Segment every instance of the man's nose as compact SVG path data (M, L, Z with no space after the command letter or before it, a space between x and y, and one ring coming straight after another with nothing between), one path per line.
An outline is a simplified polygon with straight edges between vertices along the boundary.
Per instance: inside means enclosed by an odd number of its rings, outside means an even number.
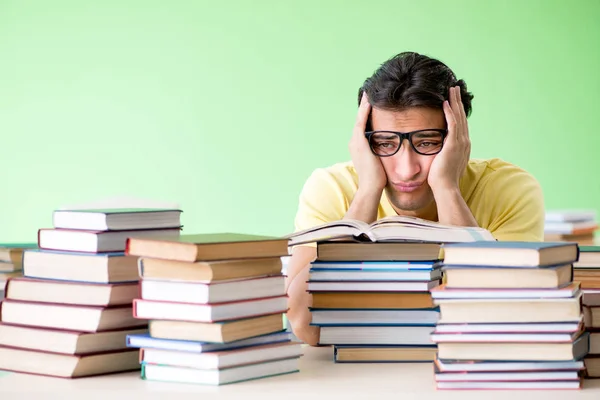
M415 176L418 175L421 170L419 162L419 156L411 146L410 142L406 139L402 141L399 151L393 156L395 164L394 167L395 176L402 182L411 182Z

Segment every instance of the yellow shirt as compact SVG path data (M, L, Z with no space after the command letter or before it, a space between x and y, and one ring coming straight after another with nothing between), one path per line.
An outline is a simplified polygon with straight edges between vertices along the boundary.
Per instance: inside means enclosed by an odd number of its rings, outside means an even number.
M542 190L538 182L533 176L522 169L500 159L470 160L464 175L460 181L460 188L463 198L480 226L489 230L498 241L543 241L544 233L544 203ZM342 219L347 211L358 188L358 176L351 162L344 162L325 168L317 168L306 181L299 198L299 205L295 220L296 231L308 228L328 222ZM376 214L378 219L396 214L384 191Z

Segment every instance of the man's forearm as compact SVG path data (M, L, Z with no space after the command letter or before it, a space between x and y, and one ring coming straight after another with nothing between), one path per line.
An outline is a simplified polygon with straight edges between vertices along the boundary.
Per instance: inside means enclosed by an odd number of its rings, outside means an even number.
M471 211L464 200L460 191L458 188L457 188L434 191L434 195L437 206L438 214L438 219L441 224L460 226L468 226L475 227L479 226Z
M382 192L372 191L368 192L359 190L356 193L349 208L344 217L344 219L350 219L359 220L370 224L376 220L378 207L381 199Z

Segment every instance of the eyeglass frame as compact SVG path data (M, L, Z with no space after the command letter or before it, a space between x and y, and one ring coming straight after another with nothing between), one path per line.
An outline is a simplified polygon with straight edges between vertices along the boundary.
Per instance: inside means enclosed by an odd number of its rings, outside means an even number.
M367 138L371 152L375 155L379 157L389 157L395 155L400 149L405 138L409 142L411 147L417 154L427 156L437 155L442 151L445 139L448 133L448 129L422 129L404 133L401 132L384 130L370 131L365 132L365 137ZM417 133L426 132L432 132L430 131L439 132L442 136L442 143L439 151L432 153L428 154L424 154L418 151L415 147L412 141L412 136ZM376 133L387 133L394 134L400 138L399 146L393 153L384 155L377 154L373 149L371 142L371 136Z

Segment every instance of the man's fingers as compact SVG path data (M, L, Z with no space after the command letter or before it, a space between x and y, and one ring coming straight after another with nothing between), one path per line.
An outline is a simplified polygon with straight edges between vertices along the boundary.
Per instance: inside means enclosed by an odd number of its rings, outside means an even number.
M443 106L443 108L446 119L448 130L448 137L452 140L454 140L456 135L456 119L453 111L449 103L449 101L444 101ZM452 95L451 93L449 97L453 96Z
M458 108L460 121L462 126L462 132L467 139L468 137L468 127L465 110L464 109L464 105L462 102L461 94L460 91L460 87L457 87Z
M355 125L354 130L354 135L364 135L366 124L371 110L371 106L368 99L366 92L363 92L363 96L362 96L360 105L358 111Z

